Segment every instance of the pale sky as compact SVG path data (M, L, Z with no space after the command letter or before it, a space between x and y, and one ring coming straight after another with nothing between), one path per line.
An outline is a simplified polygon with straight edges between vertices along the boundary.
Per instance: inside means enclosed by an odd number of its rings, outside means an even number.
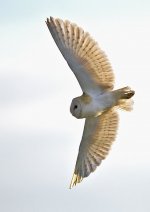
M35 0L17 1L0 1L0 109L0 211L5 212L76 212L84 211L89 212L93 211L112 212L150 212L149 200L150 196L150 136L149 131L150 105L149 93L150 89L150 65L149 61L150 43L150 1L143 0L109 1L88 0L78 1L67 0L57 1L46 0L40 1ZM137 92L134 98L134 110L130 113L119 111L120 117L120 124L117 137L107 158L96 171L71 190L68 189L73 172L83 128L84 120L76 120L69 112L70 103L73 98L82 94L81 90L73 74L67 65L56 46L46 26L45 21L50 15L75 22L91 34L108 56L112 65L116 78L115 89L128 85Z

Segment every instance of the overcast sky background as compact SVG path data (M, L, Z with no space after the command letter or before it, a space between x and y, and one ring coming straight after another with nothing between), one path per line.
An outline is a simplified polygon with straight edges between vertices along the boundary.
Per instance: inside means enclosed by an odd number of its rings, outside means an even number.
M0 211L5 212L69 212L81 211L124 212L150 212L150 126L149 122L150 116L150 61L150 0L105 1L71 0L54 1L48 0L4 1L0 0ZM120 111L120 124L117 138L108 157L97 170L81 183L71 190L68 190L76 159L83 128L84 120L78 120L71 116L69 109L72 98L81 94L79 85L57 48L44 22L49 15L70 20L81 26L92 35L109 57L116 76L115 89L128 85L136 91L134 110L130 113Z

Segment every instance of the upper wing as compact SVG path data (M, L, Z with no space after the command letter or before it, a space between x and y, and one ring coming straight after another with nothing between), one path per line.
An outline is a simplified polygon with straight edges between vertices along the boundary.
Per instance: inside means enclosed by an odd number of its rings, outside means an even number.
M107 155L110 149L111 145L115 138L117 132L118 124L118 116L117 112L113 109L111 109L108 111L103 113L101 116L89 118L86 119L84 129L82 140L80 144L79 151L78 155L74 172L70 186L70 188L71 188L78 183L80 183L84 177L86 177L92 172L96 169L96 168Z
M88 32L84 32L81 28L74 24L68 21L64 21L50 17L50 19L47 19L46 23L50 31L53 38L72 71L73 71L83 91L84 92L89 94L94 92L99 93L104 89L112 89L114 82L114 75L110 64L104 52L100 49L98 45L91 37Z

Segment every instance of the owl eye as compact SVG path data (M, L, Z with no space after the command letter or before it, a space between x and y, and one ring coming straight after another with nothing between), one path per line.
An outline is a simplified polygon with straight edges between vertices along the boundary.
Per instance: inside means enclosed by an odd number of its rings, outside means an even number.
M79 107L76 105L75 104L74 109L77 109Z

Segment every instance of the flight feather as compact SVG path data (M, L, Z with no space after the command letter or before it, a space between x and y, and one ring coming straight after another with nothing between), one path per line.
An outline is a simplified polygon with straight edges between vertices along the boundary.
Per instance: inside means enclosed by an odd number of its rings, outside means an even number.
M115 139L117 131L118 125L118 114L113 108L105 112L100 116L87 118L85 122L84 130L80 146L75 168L70 187L71 188L78 183L85 177L89 176L89 174L95 170L97 166L99 166L101 162L107 155L108 154L111 147L112 143Z
M114 82L114 75L109 61L103 50L100 49L98 45L90 35L77 25L72 23L68 21L64 21L60 19L50 17L50 19L47 19L46 23L52 36L61 52L70 67L78 80L83 92L87 93L91 93L91 90L97 91L97 93L104 88L110 90L113 88Z

